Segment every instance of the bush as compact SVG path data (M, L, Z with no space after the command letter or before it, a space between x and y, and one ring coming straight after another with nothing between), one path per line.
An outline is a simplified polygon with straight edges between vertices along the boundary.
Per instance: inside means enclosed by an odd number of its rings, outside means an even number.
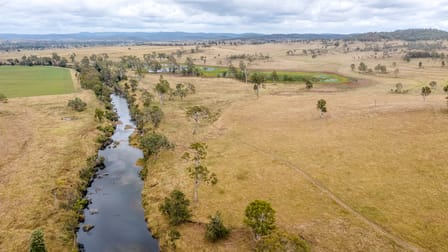
M85 110L87 105L87 104L80 99L81 98L76 97L75 99L71 100L70 99L68 103L68 107L69 107L76 111L81 112Z
M168 238L166 242L165 247L169 248L173 251L175 251L177 247L176 242L179 238L180 240L181 235L179 231L172 229L173 230L169 230L168 235L167 233Z
M39 229L32 231L30 247L30 252L45 252L47 251L45 245L44 236L43 232Z
M209 217L210 221L206 226L205 238L211 242L215 242L221 239L225 239L229 234L229 230L224 226L222 219L219 212L218 212L214 215L216 216L211 216Z
M7 96L2 93L0 93L0 102L7 103L8 101L7 97L5 97Z
M277 231L268 236L264 237L257 243L256 247L256 251L286 251L307 252L311 250L310 249L307 243L302 239L298 237L285 233L286 232Z
M141 138L140 143L141 146L146 159L147 159L152 156L157 156L159 152L163 149L169 149L173 147L173 145L169 142L167 137L161 134L155 133L156 132L152 132L148 134L147 134Z
M169 220L170 225L178 225L187 221L191 218L192 214L189 208L190 202L187 198L186 200L184 193L178 190L173 190L169 197L165 197L164 201L159 207L159 209L163 215L167 216Z

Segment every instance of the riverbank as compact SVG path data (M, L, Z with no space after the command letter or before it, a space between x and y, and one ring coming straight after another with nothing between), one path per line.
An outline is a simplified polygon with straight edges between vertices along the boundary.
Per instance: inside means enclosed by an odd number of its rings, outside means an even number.
M0 158L0 251L28 251L31 232L38 227L44 231L46 244L49 251L72 251L75 246L73 242L74 235L68 224L75 220L69 202L76 198L76 187L79 181L79 171L85 167L87 158L95 154L97 146L94 140L98 137L99 133L94 117L95 108L101 108L101 104L91 91L83 90L74 94L9 99L9 103L0 105ZM76 112L67 107L67 100L79 97L87 103L87 110L80 112Z

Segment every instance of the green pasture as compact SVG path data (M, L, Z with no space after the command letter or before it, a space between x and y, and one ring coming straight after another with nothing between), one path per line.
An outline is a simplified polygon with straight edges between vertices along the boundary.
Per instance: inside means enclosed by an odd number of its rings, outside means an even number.
M64 94L74 92L74 87L70 72L68 69L52 67L36 66L0 66L0 93L4 94L9 98L49 95Z
M350 81L347 77L332 73L314 72L304 72L282 71L277 71L278 78L275 82L285 83L304 82L307 80L309 80L315 83L346 83ZM224 67L206 66L200 67L204 77L225 77L229 71L229 69ZM257 71L249 70L248 73L249 75L255 72L265 74L267 82L273 82L272 77L272 71Z

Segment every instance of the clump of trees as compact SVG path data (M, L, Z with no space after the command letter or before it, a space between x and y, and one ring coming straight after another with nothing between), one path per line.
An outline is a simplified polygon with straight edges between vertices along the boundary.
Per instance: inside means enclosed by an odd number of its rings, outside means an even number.
M34 55L27 56L25 55L20 58L22 59L7 59L6 62L2 63L3 64L14 65L33 66L37 65L46 66L52 66L67 67L68 61L65 57L61 57L56 53L52 53L51 57L44 56L46 57L41 57Z
M87 106L87 104L78 97L77 97L73 99L68 101L68 105L66 105L76 111L81 112L85 110Z
M422 96L424 101L427 99L425 98L431 94L431 88L427 86L423 87L422 86L421 93Z
M358 71L361 72L367 72L368 68L367 66L364 62L360 62L360 63L358 67Z
M410 61L410 59L415 58L432 58L434 59L439 58L443 59L445 58L445 54L443 53L432 52L424 51L411 51L406 53L403 59L407 61Z
M44 235L43 231L39 229L37 229L33 231L31 235L30 248L30 252L47 252L46 245L45 247Z
M387 67L384 65L379 64L377 65L376 65L374 69L376 69L374 70L380 73L387 73Z
M396 83L395 85L395 89L391 89L392 94L393 93L397 93L401 94L408 93L408 92L407 88L405 91L404 86L402 83Z
M176 86L175 90L171 93L172 95L173 96L178 97L182 100L189 94L193 94L196 92L196 88L193 84L189 83L177 83Z
M200 68L195 65L193 59L189 57L187 57L185 64L186 66L182 68L182 74L185 76L201 76L202 74L202 72Z
M175 226L189 221L192 215L190 208L189 210L190 201L186 198L184 193L178 190L174 190L170 193L169 197L165 197L164 202L158 207L161 213L168 218L170 224Z

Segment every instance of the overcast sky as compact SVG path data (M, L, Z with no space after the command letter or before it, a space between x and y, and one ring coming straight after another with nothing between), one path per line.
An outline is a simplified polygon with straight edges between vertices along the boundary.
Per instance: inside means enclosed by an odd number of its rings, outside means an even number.
M389 31L410 28L434 28L448 30L448 0L383 0L260 0L0 0L0 33L64 33L120 31L143 31L147 32L162 31L209 32L221 32L242 33L246 32L269 33L351 33L373 31Z

